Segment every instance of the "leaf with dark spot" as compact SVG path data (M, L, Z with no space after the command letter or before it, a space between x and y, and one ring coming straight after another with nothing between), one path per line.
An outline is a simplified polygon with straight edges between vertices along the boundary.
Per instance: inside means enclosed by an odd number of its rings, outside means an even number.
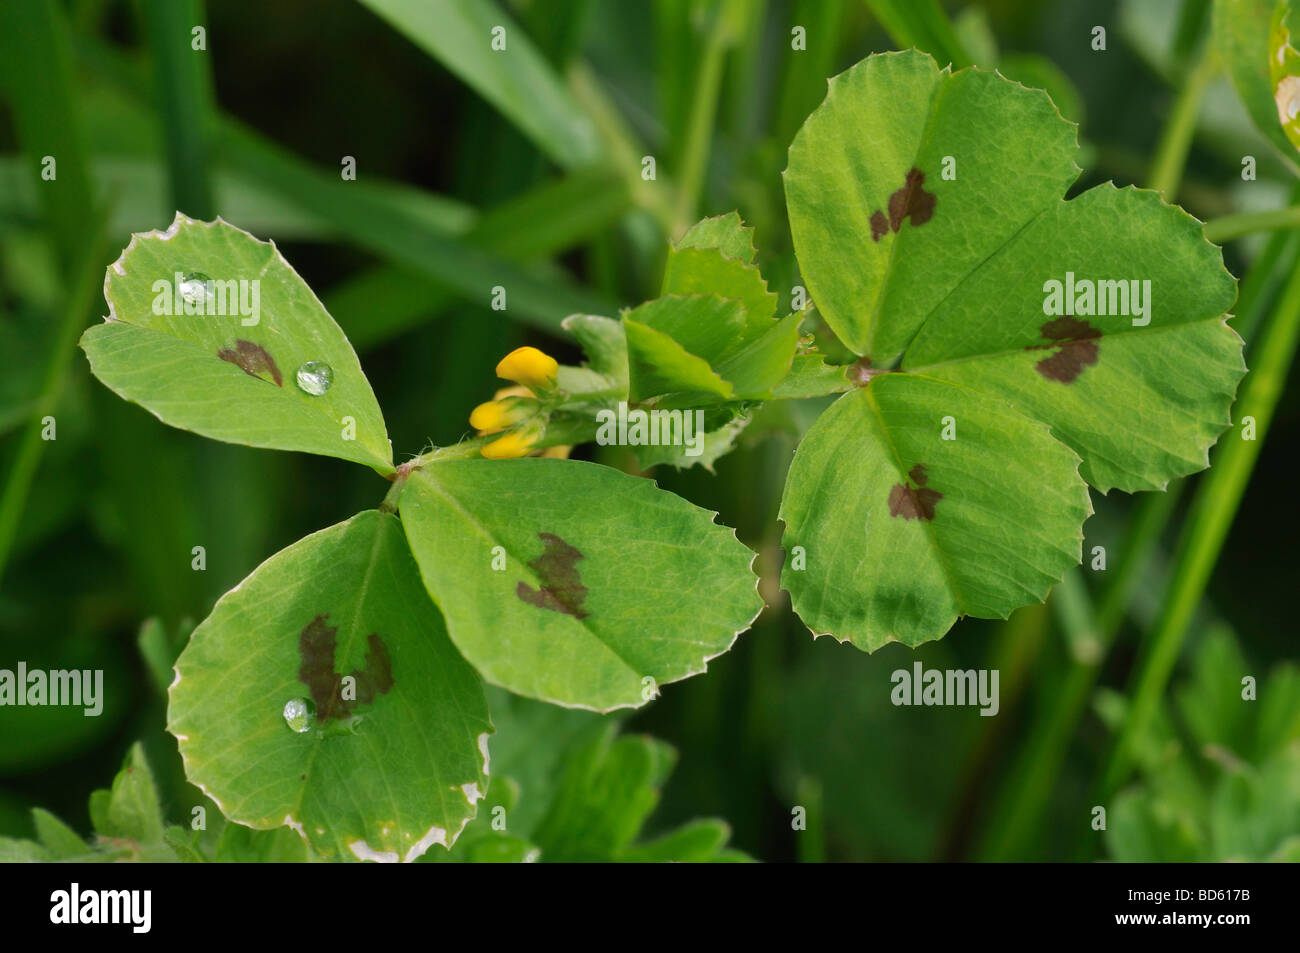
M1085 321L1069 316L1063 316L1044 323L1040 329L1041 336L1054 343L1043 345L1031 345L1025 350L1038 350L1055 349L1053 354L1037 362L1036 369L1046 379L1067 384L1072 383L1086 367L1097 363L1099 355L1099 346L1097 342L1102 333Z
M905 483L895 484L891 489L889 499L890 513L892 517L902 516L905 520L920 519L929 521L934 519L936 503L944 497L942 493L926 487L928 480L927 466L919 463L911 468L908 475L910 482L916 484L915 488Z
M308 688L316 708L318 722L324 722L330 718L340 719L348 716L359 706L373 702L377 694L386 694L394 684L390 659L382 639L376 634L368 635L364 670L353 669L349 674L355 681L355 700L342 698L342 675L335 672L337 627L326 624L327 614L317 615L302 631L299 640L300 665L299 678Z
M543 584L540 589L533 589L521 581L517 584L516 594L521 600L537 607L571 615L581 620L589 615L582 608L588 590L582 583L575 563L585 555L559 537L549 533L539 533L544 549L543 554L527 563Z
M264 380L263 373L269 373L276 386L282 386L282 376L273 358L263 347L245 339L238 339L233 348L223 348L216 353L218 357L239 367L251 376Z

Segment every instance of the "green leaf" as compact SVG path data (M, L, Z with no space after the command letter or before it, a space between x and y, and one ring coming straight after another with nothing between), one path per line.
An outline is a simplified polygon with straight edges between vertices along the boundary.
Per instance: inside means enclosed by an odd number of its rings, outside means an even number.
M790 371L774 389L774 398L779 399L810 398L844 392L853 386L845 375L849 367L827 364L823 355L816 353L794 354Z
M440 0L435 5L421 0L360 0L459 77L509 118L553 160L564 167L589 163L598 155L598 140L592 123L581 113L547 63L522 30L497 6L485 0ZM494 48L494 34L496 30L505 48Z
M674 405L687 406L740 397L766 397L788 372L797 343L801 315L795 314L778 321L770 320L770 311L755 323L739 299L696 294L682 296L668 295L648 302L623 314L630 373L629 399L636 401L671 394ZM709 252L718 262L725 261L715 252Z
M695 863L717 861L725 853L724 848L730 837L730 827L719 819L702 819L690 822L654 840L629 846L622 851L620 859L626 862L691 862Z
M751 264L756 254L753 238L753 228L745 226L737 211L704 219L691 227L676 244L676 249L717 249L727 258L738 260L746 264Z
M0 863L49 863L52 859L48 850L38 843L30 840L0 837Z
M742 409L744 405L725 404L703 411L703 429L692 432L702 434L690 443L684 441L677 445L650 445L630 447L640 469L645 470L653 466L668 464L680 469L699 465L712 472L714 463L735 448L736 442L751 420L750 415ZM687 454L688 449L695 455Z
M765 398L773 394L775 388L789 372L798 342L802 314L796 313L774 322L765 320L757 335L750 337L736 350L718 363L717 370L720 376L732 383L736 396Z
M802 275L819 311L847 347L879 364L889 362L904 349L926 319L970 273L998 251L1045 208L1057 203L1077 175L1075 126L1063 120L1045 93L1020 87L991 72L968 69L950 75L939 70L929 56L913 51L872 56L831 80L826 101L809 117L790 147L785 183L791 230ZM954 158L956 179L942 178L945 155Z
M51 859L61 860L79 857L90 852L89 846L78 834L57 817L41 808L32 808L32 817L38 838L43 846L48 849Z
M1086 487L1076 471L1078 456L1050 436L1047 426L1012 412L1006 403L961 387L909 375L888 374L840 398L815 423L797 449L789 471L780 517L786 525L785 548L803 547L807 569L789 559L781 577L797 613L815 633L831 633L871 652L893 639L913 646L942 636L959 615L1002 619L1018 606L1043 600L1051 587L1081 557L1081 522L1092 512ZM943 440L944 417L955 416L957 440Z
M916 336L902 363L903 369L1005 396L1021 411L1051 424L1055 435L1082 456L1083 478L1104 492L1114 487L1127 491L1164 488L1169 480L1207 467L1209 450L1230 421L1230 406L1245 368L1239 337L1222 318L1235 299L1235 283L1223 267L1221 251L1203 240L1200 223L1152 192L1104 185L1049 208L953 291ZM1113 280L1116 299L1141 277L1149 324L1135 326L1138 316L1086 314L1077 298L1067 312L1073 319L1045 315L1045 281L1064 282L1068 273L1095 284L1100 299L1104 280Z
M628 352L625 332L622 324L616 320L596 315L574 314L564 319L562 326L578 340L587 356L589 367L612 381L616 390L626 396L629 382Z
M1273 56L1286 44L1281 32L1273 34L1273 17L1284 5L1278 0L1214 0L1213 33L1217 47L1239 96L1257 129L1294 165L1296 145L1288 136L1280 118L1280 110L1290 102L1291 97L1286 95L1279 99ZM1279 31L1287 29L1279 24Z
M914 52L873 56L839 76L791 146L786 191L799 267L827 324L862 358L846 374L863 392L844 395L809 431L792 464L783 499L787 548L804 547L782 575L798 613L816 632L831 632L871 651L893 638L912 645L941 636L958 616L1003 617L1021 605L1040 600L1080 556L1081 522L1091 511L1084 480L1103 491L1153 489L1208 465L1208 450L1230 421L1229 409L1244 369L1240 339L1224 322L1236 285L1197 221L1151 192L1102 185L1066 202L1061 196L1077 174L1075 132L1044 95L980 70L939 71L930 57Z
M642 735L616 736L616 725L603 723L567 751L563 768L547 813L529 837L540 849L543 862L619 861L632 862L699 862L746 859L743 854L723 850L731 832L724 822L711 819L693 821L653 841L634 843L658 802L660 790L675 766L677 754L667 743Z
M97 833L106 838L127 839L142 845L158 845L162 843L164 823L155 783L141 745L137 743L131 747L123 767L116 776L107 799L101 802L101 811L92 811Z
M676 755L671 746L646 736L615 737L617 725L605 723L586 743L567 754L564 771L548 812L532 835L548 862L591 861L615 857L631 844L658 802L658 788L675 765Z
M704 671L706 661L726 651L762 608L750 564L754 555L705 511L647 481L590 463L545 459L436 461L411 474L400 501L402 523L430 594L443 610L452 641L488 681L524 695L568 706L602 711L643 705L661 685Z
M690 302L683 311L706 322L719 315L729 316L734 323L743 320L743 313L736 303L698 296L687 299L659 299L641 306L624 316L623 325L627 345L629 368L629 400L634 402L665 394L672 395L683 405L732 398L733 386L716 374L707 360L690 352L667 332L636 320L631 316L653 317L652 305L674 307L677 301Z
M188 778L212 798L229 819L260 830L290 825L323 856L383 860L414 859L434 844L451 845L486 787L489 721L481 682L448 640L437 609L428 601L395 517L369 510L342 523L311 535L270 558L218 602L178 660L170 695L169 730L177 737ZM313 713L291 728L284 714L287 701L308 702Z
M712 295L737 301L745 308L747 325L760 327L769 321L776 313L778 296L767 289L767 285L757 268L738 259L726 257L719 249L675 246L670 246L661 295Z
M111 312L105 322L87 330L80 341L98 378L123 398L143 405L163 422L219 440L251 446L311 452L359 462L383 471L391 470L391 452L381 411L350 344L308 287L274 247L222 221L200 223L179 214L168 231L137 235L107 273L105 295ZM332 382L322 394L310 394L297 383L298 370L310 362L321 362L332 370ZM205 289L193 295L194 306L183 299L176 285ZM199 308L223 313L184 313Z

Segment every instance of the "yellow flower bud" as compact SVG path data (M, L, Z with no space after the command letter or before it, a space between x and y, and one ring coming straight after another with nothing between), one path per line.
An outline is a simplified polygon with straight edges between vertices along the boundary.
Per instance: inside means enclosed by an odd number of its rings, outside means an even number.
M544 449L539 455L544 458L563 459L568 459L572 448L570 445L556 445Z
M481 435L498 432L527 418L535 412L536 404L516 398L507 398L503 400L495 400L483 403L475 407L469 417L470 424L478 430Z
M548 390L554 386L558 369L558 363L554 358L533 347L525 346L514 350L500 361L496 368L496 374L503 379L511 380L529 387Z
M512 459L524 456L530 452L540 435L536 432L521 430L515 430L507 433L480 449L481 454L484 458L493 460Z
M536 397L533 391L521 385L512 385L507 387L499 389L493 394L493 399L498 401L510 397L518 397L531 399Z

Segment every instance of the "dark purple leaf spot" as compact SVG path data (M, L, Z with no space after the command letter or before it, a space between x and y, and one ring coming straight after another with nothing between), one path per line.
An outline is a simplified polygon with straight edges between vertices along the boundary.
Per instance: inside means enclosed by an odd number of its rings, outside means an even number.
M889 230L889 222L883 211L877 210L870 216L870 223L873 241L878 242L883 235Z
M890 515L895 518L901 516L906 520L921 519L929 521L934 519L936 503L943 498L943 494L926 486L928 479L927 467L923 464L918 463L911 468L908 475L908 482L896 484L891 488L889 499Z
M337 627L326 624L327 614L317 615L302 631L299 640L300 665L299 680L307 685L316 709L317 721L324 722L330 718L341 719L349 716L360 706L372 703L377 694L386 694L394 684L390 659L382 639L376 634L368 635L364 670L353 669L349 674L354 680L355 699L344 699L343 694L343 675L335 672L336 641Z
M1096 364L1098 360L1100 331L1085 321L1069 316L1063 316L1044 323L1040 329L1041 336L1052 343L1028 346L1025 350L1054 350L1051 355L1037 362L1036 369L1046 379L1068 384L1076 380L1085 367Z
M218 357L239 367L251 376L265 380L264 374L269 374L276 386L282 386L282 376L273 358L263 347L247 340L238 339L233 348L223 348L216 353Z
M875 211L870 218L873 241L878 242L885 232L887 224L889 229L896 233L900 230L904 218L910 218L913 227L923 225L932 218L937 201L937 196L923 188L925 174L914 166L906 175L904 185L891 194L888 204L888 221L882 211Z
M538 533L543 543L543 553L527 563L542 583L541 589L533 589L522 581L517 584L516 594L522 601L547 610L568 614L582 620L589 614L582 609L588 590L582 583L576 564L584 555L559 537L549 533Z

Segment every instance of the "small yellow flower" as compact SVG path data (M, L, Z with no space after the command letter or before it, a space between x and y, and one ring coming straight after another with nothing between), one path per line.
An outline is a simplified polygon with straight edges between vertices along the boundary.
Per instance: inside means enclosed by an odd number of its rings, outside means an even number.
M544 458L563 459L568 459L572 448L570 445L556 445L544 449L539 455Z
M525 346L516 349L502 359L496 367L496 374L500 377L535 389L548 390L554 386L558 370L558 363L554 358L533 347Z
M540 436L540 433L526 430L516 430L507 433L480 449L481 454L484 458L493 460L512 459L524 456L530 452Z
M483 435L501 431L531 416L535 412L536 404L511 397L504 399L498 399L483 403L475 407L469 417L469 423Z

